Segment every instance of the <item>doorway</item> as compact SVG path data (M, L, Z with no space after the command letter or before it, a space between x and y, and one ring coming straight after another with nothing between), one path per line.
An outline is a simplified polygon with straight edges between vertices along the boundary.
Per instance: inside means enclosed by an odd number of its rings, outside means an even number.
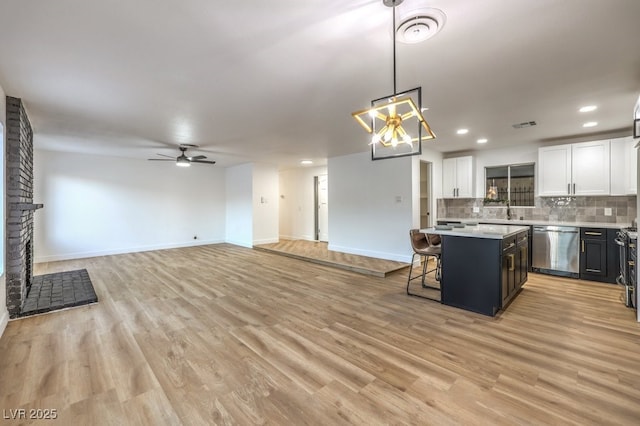
M422 229L427 228L432 226L432 216L431 212L432 204L432 162L420 161L420 228Z
M319 241L328 242L328 177L325 173L325 175L314 176L314 183L315 225L315 240Z

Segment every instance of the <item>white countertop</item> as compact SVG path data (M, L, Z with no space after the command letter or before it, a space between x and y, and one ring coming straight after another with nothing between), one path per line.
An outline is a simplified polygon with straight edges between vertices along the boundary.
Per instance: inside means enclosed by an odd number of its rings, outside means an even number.
M443 230L432 228L421 229L420 232L424 233L448 236L457 236L491 239L503 239L521 232L527 232L529 228L525 226L511 225L502 225L496 224L484 225L471 225L459 228L453 228L450 230Z
M443 221L467 223L469 222L474 223L483 222L481 223L501 224L524 225L545 225L568 226L599 228L608 228L617 229L630 227L632 223L620 223L598 222L572 222L554 221L532 220L518 220L496 219L472 218L456 218L446 217L444 218L438 218L437 221Z

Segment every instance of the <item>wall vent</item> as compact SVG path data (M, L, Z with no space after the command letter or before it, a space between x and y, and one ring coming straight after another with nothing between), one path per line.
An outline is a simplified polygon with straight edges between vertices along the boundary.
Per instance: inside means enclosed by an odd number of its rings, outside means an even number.
M530 127L535 126L538 124L534 121L528 121L526 122L519 123L517 124L513 124L512 127L518 129Z

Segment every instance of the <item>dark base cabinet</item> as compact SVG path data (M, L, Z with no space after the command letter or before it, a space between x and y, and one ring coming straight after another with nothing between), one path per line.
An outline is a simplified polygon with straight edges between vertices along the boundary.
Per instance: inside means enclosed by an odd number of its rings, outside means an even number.
M617 230L613 229L597 228L581 228L580 253L580 279L595 281L614 283L619 272L619 250L614 241L616 237Z
M491 239L450 236L443 236L442 245L442 265L443 275L441 285L442 303L486 315L493 316L501 309L505 308L518 292L528 277L528 236L526 231L504 239Z

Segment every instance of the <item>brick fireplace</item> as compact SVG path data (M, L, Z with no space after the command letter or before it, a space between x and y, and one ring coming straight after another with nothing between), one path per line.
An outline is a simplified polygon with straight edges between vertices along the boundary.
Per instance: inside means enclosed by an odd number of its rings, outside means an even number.
M6 272L7 306L11 318L17 318L20 314L33 280L33 219L35 210L42 207L42 204L33 204L33 133L32 128L21 100L17 98L6 97L6 183L7 223Z

